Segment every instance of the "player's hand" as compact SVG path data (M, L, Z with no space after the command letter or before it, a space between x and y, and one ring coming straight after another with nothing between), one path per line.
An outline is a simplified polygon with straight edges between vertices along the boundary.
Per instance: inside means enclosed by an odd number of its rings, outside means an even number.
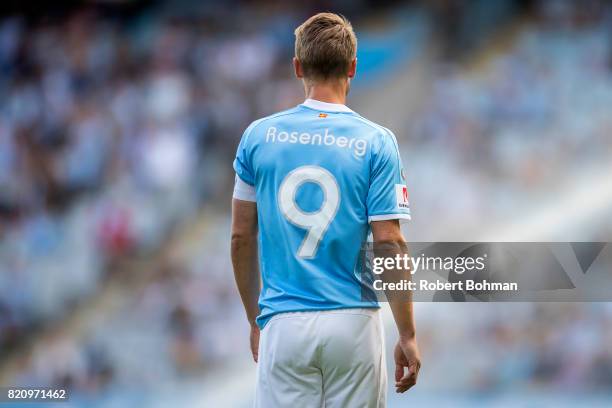
M398 393L403 393L416 384L419 371L421 365L419 352L416 340L414 337L402 339L401 336L394 350L396 391Z
M256 363L258 362L258 353L259 345L260 331L259 327L255 324L251 326L250 337L250 345L253 358Z

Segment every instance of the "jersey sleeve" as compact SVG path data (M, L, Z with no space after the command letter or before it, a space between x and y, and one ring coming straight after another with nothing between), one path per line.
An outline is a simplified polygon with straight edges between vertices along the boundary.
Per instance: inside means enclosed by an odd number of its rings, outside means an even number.
M384 135L378 149L372 153L371 160L371 167L370 184L366 202L369 222L395 219L404 220L410 220L410 211L407 186L406 187L404 172L396 141L394 135L390 132Z
M254 186L255 182L254 172L249 151L249 136L253 126L253 124L247 128L244 133L237 149L236 156L233 163L233 167L237 175L242 181L251 186Z

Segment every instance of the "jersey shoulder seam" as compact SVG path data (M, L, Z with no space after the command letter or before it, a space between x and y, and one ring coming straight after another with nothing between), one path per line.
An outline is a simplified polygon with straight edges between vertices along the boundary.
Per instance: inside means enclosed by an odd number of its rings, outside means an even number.
M389 136L393 134L389 129L370 120L365 118L362 116L358 114L357 113L354 117L364 123L374 128L375 129L380 131L385 134L389 135Z
M387 128L372 121L363 117L363 116L357 114L356 113L355 118L381 132L383 135L391 138L391 140L399 154L399 147L396 139L392 131Z

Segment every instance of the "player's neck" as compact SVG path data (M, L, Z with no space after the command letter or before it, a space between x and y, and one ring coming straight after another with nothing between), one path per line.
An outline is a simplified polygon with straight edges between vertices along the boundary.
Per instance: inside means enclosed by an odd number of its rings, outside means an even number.
M309 84L305 86L305 90L306 98L328 103L340 104L345 105L346 101L347 89L348 83L315 83L313 84Z

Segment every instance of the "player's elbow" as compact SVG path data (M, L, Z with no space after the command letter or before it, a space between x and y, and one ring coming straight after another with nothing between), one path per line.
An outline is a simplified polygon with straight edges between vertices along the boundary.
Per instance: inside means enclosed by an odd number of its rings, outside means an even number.
M394 252L400 251L405 248L406 242L404 237L399 228L393 228L389 229L376 231L377 233L373 234L374 241L376 249L384 250L388 250Z
M375 243L380 245L397 246L402 246L406 244L405 239L401 231L397 230L398 231L389 231L381 232L373 236Z
M385 220L383 221L376 221L371 223L371 227L372 231L373 239L376 244L391 245L401 245L405 244L405 240L401 231L398 220Z
M406 243L403 237L396 237L394 238L390 238L378 240L375 240L374 245L375 252L379 251L383 251L383 253L388 253L393 254L405 251Z
M233 230L231 236L231 246L232 250L238 249L242 247L246 244L252 243L256 238L256 231L250 230Z
M231 238L232 248L236 245L240 245L251 242L256 239L258 227L257 218L257 208L255 203L233 199L232 204L232 215Z
M405 238L404 240L403 236L399 236L397 237L391 237L383 239L375 240L374 242L379 245L401 246L402 246L406 244Z
M231 235L231 242L233 247L235 244L239 244L248 240L247 234L245 232L241 231L233 231Z

